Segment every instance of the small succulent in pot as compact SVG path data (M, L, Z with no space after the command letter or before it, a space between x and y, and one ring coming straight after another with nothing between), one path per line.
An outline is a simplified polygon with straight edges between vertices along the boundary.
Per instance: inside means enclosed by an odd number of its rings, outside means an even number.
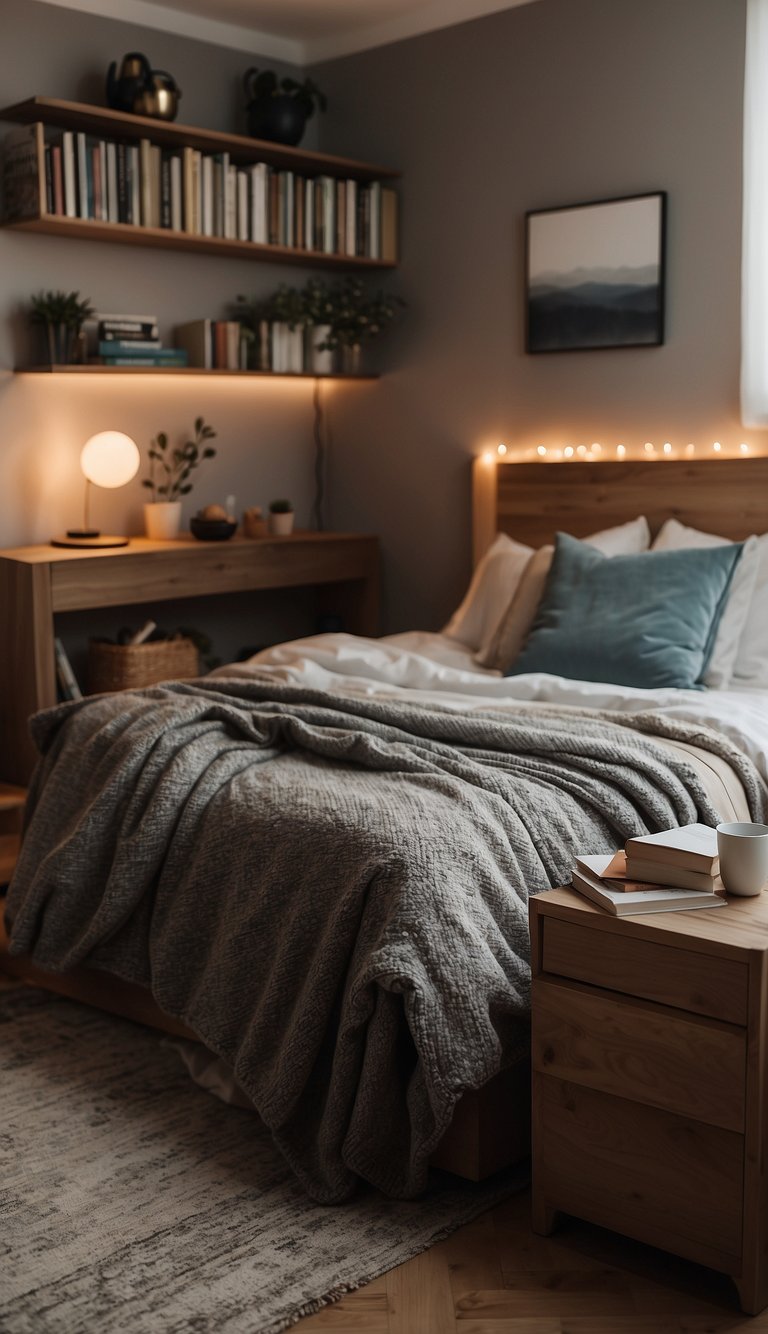
M247 109L249 133L255 138L296 146L303 136L307 121L314 113L315 107L324 112L327 108L327 98L309 77L300 82L288 76L279 78L273 70L262 70L252 67L244 75L244 87L248 100Z
M276 499L269 504L269 530L271 535L288 535L293 531L294 517L293 505L289 499Z
M42 292L30 299L30 323L44 328L46 339L46 353L49 364L72 364L76 359L80 337L85 321L95 313L89 299L81 299L79 292L66 292L59 290Z

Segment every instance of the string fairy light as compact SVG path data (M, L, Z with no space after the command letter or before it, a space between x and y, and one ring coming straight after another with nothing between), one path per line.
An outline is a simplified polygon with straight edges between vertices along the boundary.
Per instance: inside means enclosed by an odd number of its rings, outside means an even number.
M614 446L596 441L591 444L556 446L540 444L528 446L526 456L531 459L535 447L535 458L555 461L576 459L592 463L612 451L619 460L625 459L632 449L623 442ZM717 440L712 442L711 446L697 446L692 440L676 448L668 439L658 446L649 439L642 447L646 458L660 460L682 455L687 458L694 458L697 453L706 457L710 453L716 456L729 454L750 455L751 445L745 441L729 446ZM509 455L509 448L505 442L499 442L494 449L487 448L482 451L481 457L484 462L499 462ZM505 461L513 462L511 457Z

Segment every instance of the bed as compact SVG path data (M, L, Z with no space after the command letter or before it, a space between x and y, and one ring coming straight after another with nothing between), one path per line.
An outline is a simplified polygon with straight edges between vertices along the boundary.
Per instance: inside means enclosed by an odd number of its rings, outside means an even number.
M182 685L45 714L36 726L48 754L31 792L34 815L8 905L13 937L3 965L74 996L203 1041L248 1092L307 1189L321 1199L342 1200L362 1177L395 1196L419 1193L429 1161L478 1177L526 1149L526 896L567 877L575 842L695 819L761 817L768 778L768 693L761 690L640 689L536 672L508 677L477 664L476 649L449 635L418 632L377 641L332 634L277 647L236 668L221 669L199 687ZM765 460L721 459L704 463L502 464L477 461L473 492L477 559L499 531L538 547L561 528L583 537L600 522L622 525L644 511L654 532L670 517L737 542L765 528ZM223 724L228 746L202 750L179 807L168 803L178 775L171 744L180 707L197 746ZM260 823L255 861L240 847L242 811ZM242 996L253 983L245 964L259 958L261 997L244 1008ZM269 762L257 787L244 751L253 744ZM368 847L369 817L374 809L388 840ZM397 841L406 826L423 865L402 853ZM87 820L77 786L78 763L88 771ZM319 868L310 888L296 889L312 856ZM136 806L152 756L151 800ZM298 958L313 987L286 977ZM101 781L118 750L120 783ZM272 909L255 911L251 884ZM336 817L347 842L336 854ZM339 896L334 887L353 882L356 892ZM329 922L333 928L321 951L316 944ZM153 865L141 862L154 838Z

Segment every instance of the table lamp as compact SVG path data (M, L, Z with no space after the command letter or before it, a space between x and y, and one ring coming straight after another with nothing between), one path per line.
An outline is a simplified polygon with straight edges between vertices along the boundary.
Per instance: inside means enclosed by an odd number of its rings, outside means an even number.
M80 466L85 478L84 521L82 529L67 530L66 535L51 539L51 545L58 547L85 548L109 548L126 546L130 540L126 536L104 535L89 525L90 484L110 489L126 485L135 475L140 465L140 454L135 442L126 434L115 431L103 431L89 438L81 451Z

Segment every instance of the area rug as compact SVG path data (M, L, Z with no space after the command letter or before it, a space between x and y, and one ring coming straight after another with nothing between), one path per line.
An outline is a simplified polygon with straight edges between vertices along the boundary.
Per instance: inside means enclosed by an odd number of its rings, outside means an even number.
M0 993L0 1327L5 1334L272 1334L422 1251L524 1183L519 1170L477 1187L437 1173L427 1195L415 1202L392 1202L367 1189L343 1206L317 1206L301 1190L255 1114L222 1103L192 1083L175 1051L158 1033L42 992L22 988Z

